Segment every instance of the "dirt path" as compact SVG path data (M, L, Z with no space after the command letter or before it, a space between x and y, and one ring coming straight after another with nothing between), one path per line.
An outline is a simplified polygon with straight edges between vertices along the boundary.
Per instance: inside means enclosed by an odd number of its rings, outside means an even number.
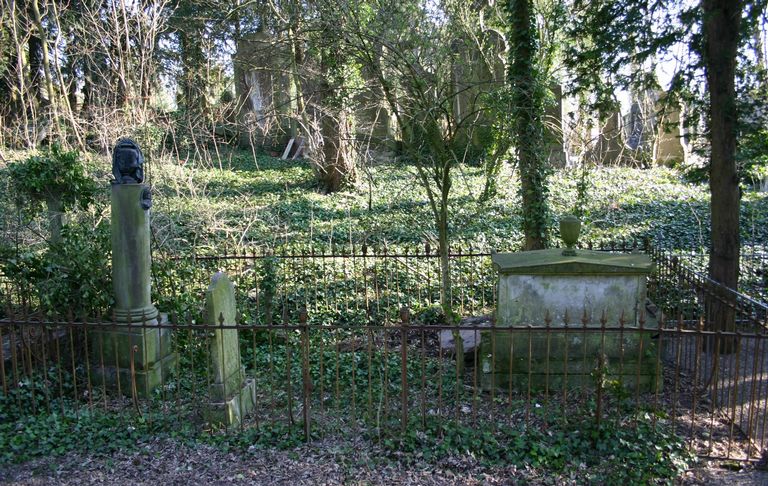
M564 475L543 477L530 469L519 469L514 466L491 468L480 467L472 457L450 458L434 466L419 462L411 466L384 458L379 451L362 442L341 444L325 442L286 451L253 449L247 452L226 452L204 445L188 446L165 440L157 440L134 452L98 457L70 454L61 457L40 459L10 468L0 469L0 485L157 485L179 486L192 484L209 485L251 484L266 485L334 485L346 484L409 485L500 485L512 484L561 485L578 484L579 470ZM731 486L768 485L768 472L751 469L736 471L722 468L720 463L702 463L681 478L681 485L716 485Z

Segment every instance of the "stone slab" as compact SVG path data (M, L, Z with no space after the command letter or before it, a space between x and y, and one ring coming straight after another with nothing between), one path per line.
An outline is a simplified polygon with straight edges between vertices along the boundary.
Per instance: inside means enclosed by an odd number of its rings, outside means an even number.
M647 275L653 271L654 264L648 255L640 253L617 253L587 250L577 250L575 255L565 256L562 249L548 249L542 250L508 253L497 253L492 255L493 265L500 274L549 275Z
M481 339L481 331L477 330L464 329L459 331L460 336L462 339L464 354L472 353L479 346ZM452 352L455 350L454 331L449 329L444 329L439 332L439 340L441 349L446 352ZM490 327L492 325L491 316L484 316L461 318L460 326Z
M653 331L626 331L622 333L617 331L606 331L604 335L600 332L590 331L583 332L575 331L564 332L555 330L549 332L543 331L500 331L481 331L481 343L479 349L481 356L489 356L493 351L498 359L509 359L510 353L515 357L526 357L530 354L533 359L542 359L559 360L567 356L569 360L584 356L592 358L602 354L610 358L621 358L630 359L641 354L645 355L656 352L655 340Z
M563 389L575 391L586 390L594 390L597 385L594 375L586 374L517 374L499 373L494 375L488 374L480 374L480 381L482 388L487 391L493 388L503 391L508 390L511 382L512 390L526 395L530 383L531 393L553 392L562 391ZM641 393L654 393L662 390L662 380L660 375L656 373L617 375L608 373L606 377L608 386L617 385L628 391L637 391Z
M489 389L492 385L507 388L512 380L512 388L522 392L527 391L529 376L533 390L545 387L552 389L583 386L590 388L594 386L594 379L591 375L598 368L598 357L602 354L606 359L606 374L609 379L617 379L635 385L639 376L641 389L650 391L656 386L661 386L661 382L656 378L661 369L658 363L658 344L650 332L605 333L604 339L600 333L557 332L530 331L500 332L483 331L478 360L484 388ZM569 382L565 383L564 377L568 377Z
M161 360L171 353L171 329L155 327L140 328L136 327L117 326L112 330L95 330L90 333L91 339L90 343L92 358L95 362L109 366L128 368L131 362L131 349L136 345L139 349L134 355L134 364L138 369L147 366L151 366L156 362Z
M151 327L154 320L148 323L150 327L139 327L117 326L108 330L99 329L89 332L89 350L93 384L97 387L104 385L111 390L117 390L124 395L131 395L131 350L135 345L138 349L133 355L133 362L139 395L145 398L154 389L168 382L178 362L178 356L172 352L172 336L171 329L166 327ZM167 325L167 314L160 314L160 325Z

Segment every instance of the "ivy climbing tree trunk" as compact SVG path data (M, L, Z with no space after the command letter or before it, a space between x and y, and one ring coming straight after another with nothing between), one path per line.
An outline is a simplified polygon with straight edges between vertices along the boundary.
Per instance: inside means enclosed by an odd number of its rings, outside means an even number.
M324 35L324 45L321 50L320 77L318 93L320 98L318 105L321 114L320 129L323 141L322 155L312 162L321 191L326 194L336 192L355 179L355 165L351 145L352 136L350 132L352 117L348 109L350 98L346 71L347 61L345 49L339 49L340 32L336 29L343 28L340 24L340 20L324 8L320 14L320 20Z
M739 221L740 191L735 159L737 114L735 85L736 61L743 4L740 0L702 0L703 13L704 57L709 97L710 138L711 248L709 272L710 278L730 288L737 289L738 283L740 250ZM733 309L717 299L712 299L709 304L710 322L714 329L735 330L735 317ZM721 341L721 352L731 352L735 348L733 340Z
M548 244L548 229L547 182L548 168L543 148L544 126L543 122L545 93L537 65L537 33L532 0L509 0L508 6L509 20L508 40L510 45L508 79L511 89L512 139L521 177L520 193L522 204L522 210L524 241L524 250L544 249Z
M207 95L210 80L207 68L207 62L204 41L205 25L196 21L185 21L179 13L175 22L179 23L178 34L182 72L179 82L180 94L179 106L184 109L186 127L194 134L198 130L207 126L207 117L210 111Z

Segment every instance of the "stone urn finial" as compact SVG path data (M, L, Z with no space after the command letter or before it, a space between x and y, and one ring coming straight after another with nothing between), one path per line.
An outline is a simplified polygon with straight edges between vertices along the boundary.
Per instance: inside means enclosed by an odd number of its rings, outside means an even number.
M575 256L576 254L575 246L578 241L581 226L581 222L575 215L565 215L559 220L560 231L560 235L566 246L562 253L563 256Z

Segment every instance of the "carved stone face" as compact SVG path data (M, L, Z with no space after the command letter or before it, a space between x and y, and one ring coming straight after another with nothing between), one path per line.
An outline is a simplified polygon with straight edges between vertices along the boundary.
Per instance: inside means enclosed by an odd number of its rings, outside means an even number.
M142 183L144 179L143 169L144 157L139 147L132 139L120 139L113 150L113 165L112 169L115 179L114 184L123 184Z

